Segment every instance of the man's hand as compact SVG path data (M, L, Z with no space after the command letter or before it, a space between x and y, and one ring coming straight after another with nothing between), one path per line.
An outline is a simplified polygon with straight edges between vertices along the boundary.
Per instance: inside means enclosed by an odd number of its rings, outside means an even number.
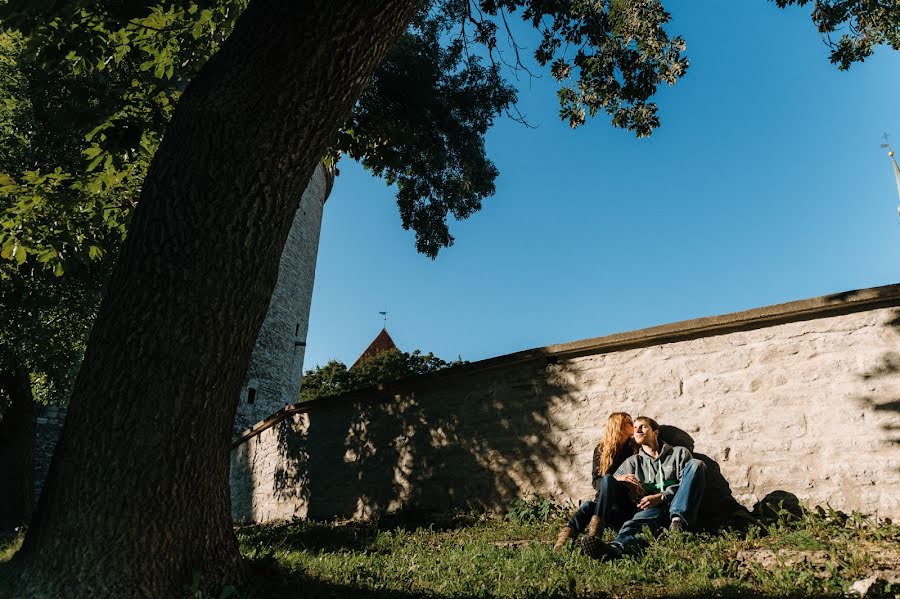
M647 493L641 483L634 474L628 474L616 476L613 478L627 485L630 498L636 503Z
M663 496L660 492L660 494L647 495L643 497L639 500L637 505L640 510L644 510L660 505L663 501Z

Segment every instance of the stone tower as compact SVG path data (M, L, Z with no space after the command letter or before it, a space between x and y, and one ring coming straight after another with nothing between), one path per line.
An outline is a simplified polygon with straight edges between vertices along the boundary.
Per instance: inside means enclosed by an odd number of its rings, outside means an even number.
M259 333L247 371L246 380L239 399L234 426L235 433L245 430L281 409L286 405L296 403L302 371L323 209L333 183L334 174L328 169L319 164L304 192L281 257L277 282L266 316Z

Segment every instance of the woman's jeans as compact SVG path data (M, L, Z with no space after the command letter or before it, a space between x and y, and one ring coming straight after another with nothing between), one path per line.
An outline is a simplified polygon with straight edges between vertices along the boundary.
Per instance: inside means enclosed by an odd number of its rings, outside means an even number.
M629 488L626 484L616 480L612 475L606 475L601 480L600 488L595 499L582 504L570 519L567 525L577 534L584 532L593 515L600 516L605 525L617 527L633 516L637 509L629 494Z
M705 486L706 478L706 465L698 459L692 459L685 466L678 489L671 501L665 501L659 505L636 513L621 527L614 542L620 546L624 553L635 554L641 549L643 542L640 533L645 525L655 532L669 525L671 518L678 516L690 527L696 525L698 510Z

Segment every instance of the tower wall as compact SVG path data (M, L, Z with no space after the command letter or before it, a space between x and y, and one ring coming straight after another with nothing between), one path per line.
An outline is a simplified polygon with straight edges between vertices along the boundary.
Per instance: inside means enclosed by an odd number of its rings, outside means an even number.
M321 165L316 168L303 195L281 257L277 283L255 345L239 400L234 427L236 433L244 430L289 404L296 403L302 371L323 210L334 176Z

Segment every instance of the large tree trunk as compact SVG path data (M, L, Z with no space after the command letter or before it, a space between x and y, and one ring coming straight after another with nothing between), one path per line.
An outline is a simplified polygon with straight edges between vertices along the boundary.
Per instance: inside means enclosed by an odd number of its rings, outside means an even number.
M22 549L13 559L18 571L16 596L91 597L178 597L194 572L210 587L239 580L240 558L232 528L228 487L229 445L236 404L251 350L276 281L279 257L303 191L317 163L377 65L414 13L417 0L367 0L363 2L252 0L229 39L186 89L151 167L120 258L94 326L47 481Z
M25 523L30 516L33 503L34 483L34 451L36 427L34 402L28 372L20 367L0 373L0 389L8 395L10 403L0 419L0 531L11 531Z

